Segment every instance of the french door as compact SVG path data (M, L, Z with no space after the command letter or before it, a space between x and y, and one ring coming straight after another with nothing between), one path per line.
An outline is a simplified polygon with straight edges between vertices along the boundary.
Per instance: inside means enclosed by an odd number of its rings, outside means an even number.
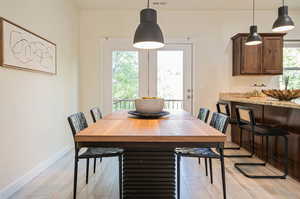
M139 50L132 47L132 43L128 40L115 39L106 41L104 45L103 90L103 112L108 113L118 110L130 109L134 109L134 99L140 97L160 97L165 99L165 108L172 110L182 109L191 112L192 108L193 93L192 86L192 52L191 44L168 44L163 48L156 50Z

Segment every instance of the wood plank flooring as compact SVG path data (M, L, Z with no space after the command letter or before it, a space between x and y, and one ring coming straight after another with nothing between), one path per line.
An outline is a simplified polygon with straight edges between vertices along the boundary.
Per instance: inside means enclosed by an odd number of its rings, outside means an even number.
M235 161L243 162L248 161L260 161L256 159L233 159L225 158L226 171L227 193L229 199L300 199L300 183L290 178L283 180L260 179L256 180L247 178L243 176L235 169L233 165ZM11 199L72 199L73 171L73 152L70 152L55 164L49 168L11 197ZM90 164L90 171L89 184L85 185L85 160L79 161L78 186L77 199L118 199L118 162L117 158L104 158L101 164L98 160L96 174L93 174L93 164ZM209 177L205 177L205 171L203 159L200 166L196 158L183 158L182 163L182 170L181 199L222 199L221 174L219 160L213 160L214 184L211 186ZM280 172L269 165L265 168L253 169L249 168L248 172L256 172L272 174ZM231 153L234 151L226 151L226 154ZM244 151L237 153L244 153Z

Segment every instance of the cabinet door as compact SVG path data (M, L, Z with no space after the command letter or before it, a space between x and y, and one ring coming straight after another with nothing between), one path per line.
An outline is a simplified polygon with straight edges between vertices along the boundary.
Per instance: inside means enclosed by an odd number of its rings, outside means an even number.
M242 57L241 74L261 74L262 70L262 46L260 45L253 46L249 46L245 45L246 41L246 37L243 37L242 41Z
M283 41L282 37L264 37L263 40L263 64L262 69L263 67L263 73L268 74L282 74L283 70Z

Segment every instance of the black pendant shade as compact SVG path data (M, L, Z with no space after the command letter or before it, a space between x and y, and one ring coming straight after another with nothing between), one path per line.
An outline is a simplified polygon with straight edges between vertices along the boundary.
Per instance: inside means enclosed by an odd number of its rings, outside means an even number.
M258 34L257 27L254 22L255 22L255 0L253 0L253 25L250 26L250 32L248 36L245 44L248 45L257 45L262 44L262 39L260 35Z
M149 8L145 9L143 9L140 13L140 23L135 33L134 40L134 47L142 49L155 49L160 48L164 46L164 40L162 32L158 24L157 23L157 14L156 10Z
M274 23L273 26L272 31L275 32L286 32L291 30L295 28L295 25L291 18L288 14L288 6L283 6L279 8L278 9L278 17Z
M250 25L250 33L247 38L246 43L246 45L258 45L262 43L262 39L260 35L259 35L257 31L257 27L256 25L252 25L251 27Z

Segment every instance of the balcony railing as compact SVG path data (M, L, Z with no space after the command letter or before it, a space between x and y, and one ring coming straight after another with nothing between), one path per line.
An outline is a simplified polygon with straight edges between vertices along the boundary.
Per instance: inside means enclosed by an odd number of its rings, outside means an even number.
M135 109L135 105L134 101L136 100L132 99L124 99L122 100L114 100L113 103L113 111L128 110L133 110ZM169 99L167 100L165 100L165 104L164 109L171 110L182 110L183 108L183 100Z

